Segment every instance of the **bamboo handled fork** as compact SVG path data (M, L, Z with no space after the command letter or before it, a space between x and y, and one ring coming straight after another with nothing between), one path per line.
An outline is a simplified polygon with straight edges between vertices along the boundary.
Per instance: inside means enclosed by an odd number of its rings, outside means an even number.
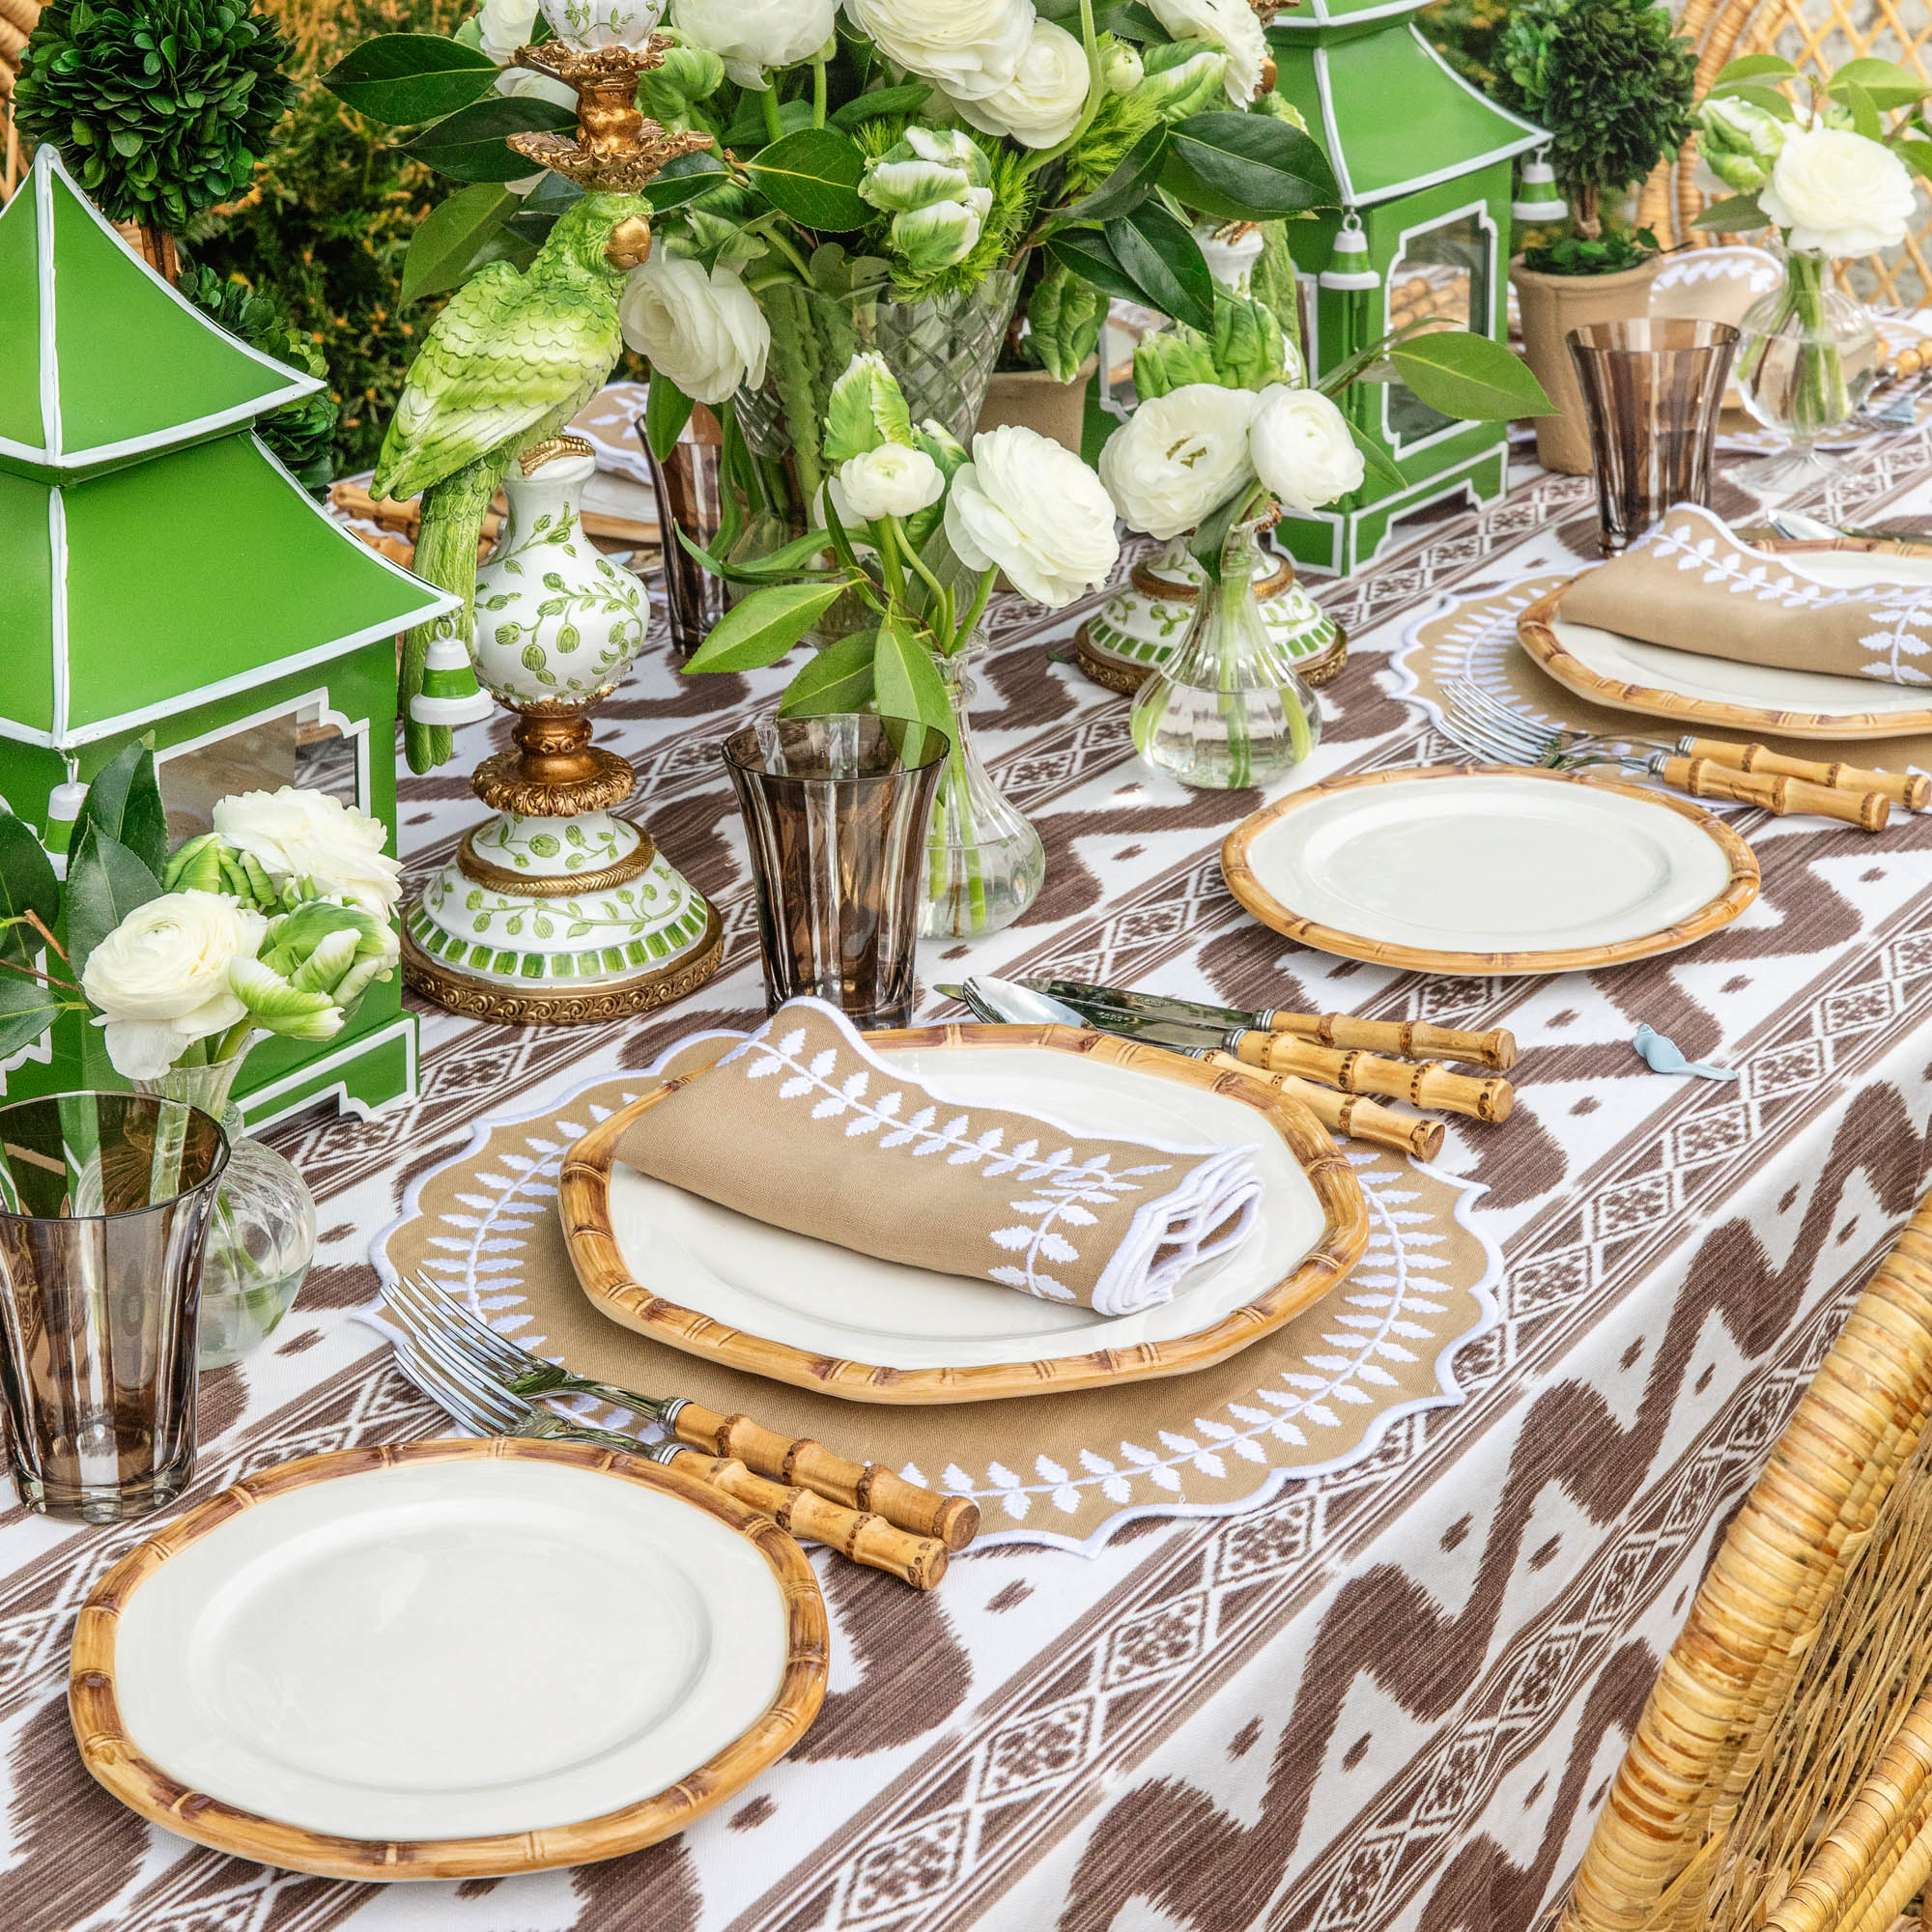
M654 1397L578 1375L529 1352L497 1333L419 1273L399 1278L385 1290L385 1299L400 1318L406 1309L509 1396L534 1401L557 1395L586 1394L654 1421L680 1443L714 1457L739 1460L754 1471L781 1484L794 1485L845 1508L874 1515L913 1535L934 1538L955 1553L968 1546L980 1527L980 1507L969 1498L931 1492L876 1463L853 1462L808 1438L789 1439L741 1415L722 1415L683 1397Z

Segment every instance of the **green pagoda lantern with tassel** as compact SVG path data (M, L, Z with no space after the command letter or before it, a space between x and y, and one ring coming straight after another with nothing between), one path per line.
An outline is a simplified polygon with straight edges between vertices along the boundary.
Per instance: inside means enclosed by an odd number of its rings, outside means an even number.
M382 820L395 848L395 637L456 608L459 601L389 563L333 524L250 432L256 418L322 385L247 347L189 303L121 241L43 145L28 180L0 218L0 793L61 863L86 783L132 739L151 738L174 838L204 829L215 798L293 782L333 792ZM349 1030L325 1043L269 1039L250 1054L235 1096L255 1127L325 1095L363 1113L415 1091L416 1031L394 981L371 988ZM81 1016L65 1014L50 1035L0 1068L0 1092L9 1099L62 1087L118 1084Z
M1269 29L1280 96L1298 110L1329 157L1341 191L1340 211L1287 225L1288 241L1302 286L1310 380L1323 377L1405 324L1438 315L1457 327L1505 341L1513 162L1548 138L1543 129L1494 105L1458 76L1427 41L1413 16L1426 0L1308 0L1293 13L1280 14ZM1507 423L1453 419L1431 408L1399 381L1364 381L1343 392L1342 407L1402 473L1402 488L1372 469L1361 488L1321 512L1284 514L1275 540L1309 569L1347 575L1374 559L1398 522L1446 498L1492 502L1507 488Z

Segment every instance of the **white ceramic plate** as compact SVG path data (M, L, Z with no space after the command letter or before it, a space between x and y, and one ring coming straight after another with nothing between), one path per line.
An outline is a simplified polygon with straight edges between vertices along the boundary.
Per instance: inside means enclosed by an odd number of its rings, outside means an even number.
M769 1760L739 1742L765 1725L795 1665L791 1600L815 1588L781 1572L742 1525L758 1520L721 1497L722 1512L690 1498L700 1488L655 1468L554 1444L456 1443L396 1451L403 1460L370 1468L361 1451L314 1461L343 1465L235 1510L149 1563L117 1607L108 1670L121 1722L136 1755L181 1785L279 1828L355 1841L449 1841L545 1833L644 1806L733 1748ZM576 1838L578 1858L632 1848Z
M1706 707L1726 706L1724 723L1802 735L1793 719L1814 718L1840 735L1885 736L1929 727L1932 716L1924 690L1876 680L1772 668L1679 650L1562 619L1559 608L1548 627L1562 649L1581 667L1591 682L1576 687L1594 701L1645 715L1689 718L1713 716ZM1932 583L1932 557L1851 551L1781 553L1793 572L1845 586L1887 582ZM1658 701L1638 703L1611 687L1638 686Z
M1110 1319L984 1283L867 1257L756 1221L613 1162L608 1187L611 1228L628 1272L658 1295L751 1335L806 1351L903 1370L991 1366L1179 1339L1210 1326L1292 1273L1324 1232L1324 1208L1293 1152L1253 1109L1221 1094L1082 1057L1020 1047L985 1047L963 1052L933 1048L886 1052L882 1058L949 1098L1031 1112L1075 1132L1147 1138L1190 1145L1253 1144L1264 1188L1256 1232L1235 1251L1196 1267L1168 1302L1135 1316Z
M1543 770L1440 768L1364 775L1292 794L1236 829L1224 848L1223 867L1236 896L1265 923L1321 950L1423 970L1516 974L1609 964L1684 946L1738 915L1756 894L1757 870L1747 847L1708 814L1673 797L1636 786Z

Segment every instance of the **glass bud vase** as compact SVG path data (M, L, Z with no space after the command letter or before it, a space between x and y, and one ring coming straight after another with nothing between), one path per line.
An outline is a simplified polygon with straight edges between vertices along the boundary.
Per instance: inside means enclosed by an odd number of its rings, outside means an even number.
M1044 847L1035 828L998 790L981 758L971 725L970 707L977 687L964 669L963 654L937 661L952 707L952 748L939 781L927 837L926 882L919 924L922 937L968 937L999 930L1011 923L1034 901L1044 880Z
M219 1121L232 1149L209 1223L202 1275L197 1363L202 1372L228 1365L253 1350L272 1332L286 1314L311 1265L317 1239L314 1199L297 1169L280 1154L251 1137L230 1093L246 1052L202 1066L179 1066L157 1079L135 1082L138 1091L187 1102Z
M1787 497L1828 480L1840 465L1815 447L1819 440L1847 425L1862 406L1878 377L1881 355L1874 317L1862 303L1833 283L1832 258L1816 251L1785 249L1783 281L1748 307L1739 325L1742 337L1736 363L1736 383L1747 409L1756 422L1786 437L1791 447L1736 467L1732 478L1762 498Z
M1232 528L1223 551L1221 582L1202 583L1191 626L1166 661L1141 687L1131 711L1134 747L1148 763L1190 785L1206 788L1238 788L1264 785L1306 760L1319 741L1321 722L1318 700L1294 668L1293 659L1264 621L1253 585L1264 522L1258 519Z

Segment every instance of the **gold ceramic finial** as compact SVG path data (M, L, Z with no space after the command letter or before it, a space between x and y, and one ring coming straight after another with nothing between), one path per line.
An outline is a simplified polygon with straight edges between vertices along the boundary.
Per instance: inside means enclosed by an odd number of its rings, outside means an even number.
M509 135L508 146L528 159L563 175L589 191L636 194L674 157L713 146L711 135L695 131L670 132L642 114L637 103L637 76L660 65L668 41L655 34L642 49L617 45L579 51L553 42L518 49L513 64L550 74L574 88L579 98L576 140L549 130ZM647 235L638 258L649 251Z

